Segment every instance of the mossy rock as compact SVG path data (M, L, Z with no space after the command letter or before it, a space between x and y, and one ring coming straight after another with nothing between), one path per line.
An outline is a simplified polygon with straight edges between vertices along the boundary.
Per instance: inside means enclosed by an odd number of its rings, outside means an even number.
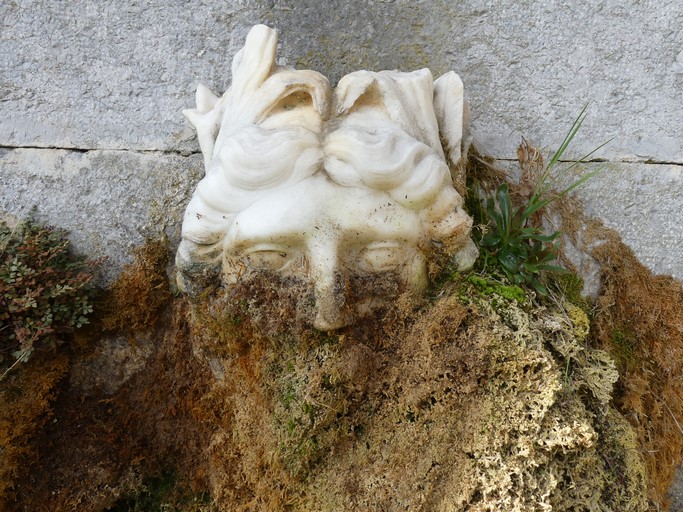
M486 299L488 283L469 282L483 291L463 304L456 285L429 304L413 305L407 300L332 336L302 328L263 331L256 320L267 315L241 309L239 295L209 298L222 306L196 305L194 314L195 352L219 367L213 393L221 397L221 423L212 442L211 477L216 505L230 510L245 506L267 509L307 511L347 510L590 511L598 510L647 511L645 468L636 448L633 430L608 402L617 371L606 353L588 348L585 343L587 316L577 306L532 307L530 302L492 292L500 298L493 307ZM209 314L220 310L227 317L240 316L242 321L221 323ZM241 350L228 353L214 348L218 338Z

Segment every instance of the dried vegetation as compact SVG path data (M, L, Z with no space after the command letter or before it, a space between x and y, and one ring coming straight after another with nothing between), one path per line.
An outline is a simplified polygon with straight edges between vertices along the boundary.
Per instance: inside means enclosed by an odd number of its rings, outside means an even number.
M631 427L607 404L616 375L610 357L585 345L587 317L568 307L539 309L496 295L496 307L467 280L447 284L438 299L418 305L406 297L374 317L367 317L351 328L327 336L304 327L294 331L284 321L282 330L264 330L258 320L267 316L258 307L270 303L254 298L254 287L215 295L194 306L192 339L197 352L214 370L215 380L201 407L214 412L207 470L215 502L222 510L550 510L646 510L644 469ZM259 292L270 294L264 282Z
M11 227L0 222L0 508L7 508L16 495L22 466L30 462L35 454L35 435L52 416L52 408L58 385L69 370L69 342L75 329L87 323L87 317L92 310L93 289L90 285L96 263L74 256L69 250L69 244L62 231L39 226L30 220Z
M102 313L101 324L103 329L111 331L124 331L130 333L141 333L154 328L162 310L169 302L171 295L166 269L170 261L170 253L167 240L148 240L146 244L133 250L134 262L127 266L125 270L113 285L106 291L99 304L99 308Z
M617 233L605 227L598 221L584 218L577 203L564 202L561 214L570 243L590 254L599 268L601 279L601 288L595 304L591 332L593 344L608 351L616 361L620 376L614 395L614 403L638 434L638 442L648 470L650 499L664 510L667 505L667 493L683 455L683 350L683 289L681 282L669 276L655 275L639 262L631 250L621 240Z
M11 477L0 479L0 490L6 499L5 509L34 511L111 510L262 511L386 510L449 511L646 511L666 508L665 495L683 446L677 419L683 417L681 379L683 299L680 284L670 278L651 277L613 233L590 221L582 222L570 201L559 201L567 242L589 250L602 271L602 289L595 305L580 297L581 282L573 275L559 275L551 283L549 297L539 304L520 288L486 274L450 275L445 271L431 291L432 296L418 300L397 293L391 305L359 319L354 325L327 335L309 327L314 302L308 284L265 276L228 290L216 289L189 303L173 295L166 276L169 248L153 242L138 251L136 259L100 303L101 315L83 338L123 334L134 344L148 339L149 348L134 367L139 368L115 389L93 388L86 393L79 379L62 379L70 368L82 368L89 356L88 348L52 360L35 359L0 390L0 463L13 463ZM469 173L477 171L479 180L499 184L500 174L472 153ZM387 295L386 281L364 282L356 287L368 296ZM2 491L1 485L14 482L13 493Z

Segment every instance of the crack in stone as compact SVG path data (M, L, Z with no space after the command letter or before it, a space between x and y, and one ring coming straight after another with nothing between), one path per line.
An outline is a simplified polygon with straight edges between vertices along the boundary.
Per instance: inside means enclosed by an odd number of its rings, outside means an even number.
M34 149L35 150L57 150L70 151L76 153L85 153L97 151L127 152L134 153L152 153L178 155L184 157L188 157L196 155L201 155L201 151L190 151L163 149L137 149L115 148L86 148L54 146L44 146L24 145L20 146L4 145L0 144L0 150ZM585 160L581 162L586 164L601 163L636 164L671 166L678 166L683 167L683 161L671 161L651 159L618 159L594 158L596 159ZM517 158L494 157L494 160L504 162L517 162ZM575 163L578 161L569 159L563 160L558 163Z
M582 163L586 164L601 163L608 163L650 165L683 166L683 162L648 159L614 159L614 160L602 158L593 159L580 161L568 159L569 160L558 160L558 163ZM518 162L516 158L493 157L494 160L504 162Z
M197 155L201 155L201 151L162 150L160 149L136 149L114 148L84 148L72 147L50 146L38 146L24 145L20 146L4 145L0 145L0 150L19 150L23 149L32 150L55 150L68 151L76 153L100 152L109 151L113 152L146 153L168 154L186 157Z

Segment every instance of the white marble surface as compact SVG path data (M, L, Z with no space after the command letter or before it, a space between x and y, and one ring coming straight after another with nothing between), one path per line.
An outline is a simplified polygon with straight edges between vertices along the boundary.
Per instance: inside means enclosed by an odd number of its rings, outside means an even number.
M426 286L426 260L437 242L471 265L476 254L469 236L472 221L462 208L462 197L453 189L450 171L441 143L443 139L450 157L460 161L463 126L463 81L452 71L435 82L427 69L410 72L380 72L358 71L345 76L333 91L325 77L313 71L276 66L277 33L265 25L256 25L250 32L243 47L233 59L231 87L219 98L201 84L197 92L197 108L184 113L196 128L207 171L186 210L177 260L181 288L194 291L193 274L204 274L207 269L219 269L224 282L234 284L250 272L267 271L309 279L314 282L318 329L335 329L353 320L342 312L349 306L337 296L340 279L358 274L395 273L404 289L420 291Z

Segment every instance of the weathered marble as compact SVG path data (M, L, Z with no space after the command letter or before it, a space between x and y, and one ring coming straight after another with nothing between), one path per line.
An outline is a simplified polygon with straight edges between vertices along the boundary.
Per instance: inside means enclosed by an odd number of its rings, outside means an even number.
M314 71L279 67L275 64L277 32L263 24L252 28L243 47L233 59L231 86L220 99L200 84L197 93L197 108L184 112L196 128L207 174L199 184L184 216L182 238L176 260L181 289L197 294L212 273L220 274L221 280L230 285L250 278L251 274L267 272L311 281L315 292L315 327L328 331L352 323L350 279L381 274L388 280L396 279L399 289L422 291L427 283L427 260L437 244L468 268L473 264L478 252L469 236L472 220L462 209L463 200L454 188L441 140L456 163L460 161L463 126L463 84L453 71L434 81L428 69L411 72L380 72L358 71L343 77L333 91L325 77ZM389 297L375 297L375 305Z

